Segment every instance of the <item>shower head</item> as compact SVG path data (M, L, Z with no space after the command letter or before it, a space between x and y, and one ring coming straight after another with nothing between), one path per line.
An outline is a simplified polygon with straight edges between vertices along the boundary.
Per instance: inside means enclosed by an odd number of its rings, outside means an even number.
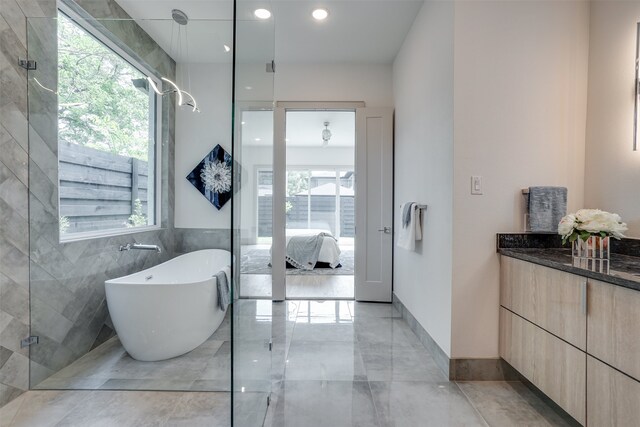
M174 21L180 25L187 25L189 19L185 12L182 11L178 9L173 9L172 12L172 17Z

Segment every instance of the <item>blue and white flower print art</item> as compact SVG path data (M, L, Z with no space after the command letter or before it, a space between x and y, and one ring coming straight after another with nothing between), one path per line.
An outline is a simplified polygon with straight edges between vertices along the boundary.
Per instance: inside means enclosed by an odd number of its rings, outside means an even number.
M220 145L217 145L191 172L186 178L197 190L219 210L231 199L232 180L232 160L231 155L224 150Z

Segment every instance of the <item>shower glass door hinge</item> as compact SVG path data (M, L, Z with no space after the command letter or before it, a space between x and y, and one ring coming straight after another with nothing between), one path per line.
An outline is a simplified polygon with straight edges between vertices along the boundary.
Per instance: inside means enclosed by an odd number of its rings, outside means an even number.
M270 339L268 343L268 347L269 351L272 351L273 345L272 339Z
M27 70L36 70L37 68L37 63L35 60L31 60L19 58L18 62L19 66Z
M270 393L267 397L267 406L270 406L271 400L271 398Z
M266 64L266 72L271 73L275 73L275 62L273 59L271 62Z
M39 336L30 336L21 340L21 348L24 348L30 346L34 344L38 344L39 342Z

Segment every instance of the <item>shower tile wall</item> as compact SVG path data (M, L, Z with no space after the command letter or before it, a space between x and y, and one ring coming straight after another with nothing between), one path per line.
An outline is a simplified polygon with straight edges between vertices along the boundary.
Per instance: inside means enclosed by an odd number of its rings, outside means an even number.
M162 231L60 244L58 239L57 204L57 105L54 96L32 89L27 99L27 72L17 65L18 58L25 58L28 34L30 57L38 61L38 77L41 83L56 87L55 21L44 18L56 16L56 0L0 0L0 407L28 389L30 370L32 387L113 334L104 296L104 279L126 274L154 265L178 254L209 247L230 248L229 230L173 229L175 134L175 105L165 99L163 131ZM141 29L131 22L118 21L104 24L146 62L168 76L175 76L175 64ZM113 0L78 0L77 4L96 18L129 18ZM133 240L160 245L164 250L162 255L145 252L119 253L118 245ZM41 342L29 350L20 348L20 340L30 334L29 326L33 335L40 335ZM28 312L31 297L32 313ZM28 109L31 121L27 123Z
M37 17L52 16L55 12L55 0L0 0L0 407L29 388L29 368L28 349L20 349L20 340L29 334L29 249L28 198L28 142L27 105L27 72L18 66L17 59L26 57L27 38L26 29L26 17Z
M230 230L218 229L199 229L177 228L174 230L175 242L175 255L179 255L203 249L216 248L230 250L231 244L231 234Z
M175 125L175 112L170 98L163 99L163 117L162 136L163 180L161 231L64 243L59 243L57 215L58 210L57 145L57 101L55 95L32 86L29 91L30 187L31 226L30 241L31 267L31 334L40 336L40 344L31 347L31 386L35 385L80 357L113 335L114 331L108 313L103 284L107 279L124 275L155 265L172 257L174 244L173 229L173 170ZM124 44L160 73L171 78L175 75L175 63L136 23L125 21L101 21ZM29 57L38 61L37 78L46 87L56 87L56 26L54 20L29 20ZM97 18L129 18L114 1L77 1L86 12ZM162 255L152 252L118 252L118 246L133 240L158 245L163 249ZM100 9L93 11L99 3Z

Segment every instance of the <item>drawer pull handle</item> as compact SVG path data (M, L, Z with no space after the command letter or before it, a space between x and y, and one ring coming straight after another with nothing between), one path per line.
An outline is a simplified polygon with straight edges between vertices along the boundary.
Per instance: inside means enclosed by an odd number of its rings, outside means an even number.
M586 282L583 282L581 288L581 313L586 316L587 314L587 286Z

